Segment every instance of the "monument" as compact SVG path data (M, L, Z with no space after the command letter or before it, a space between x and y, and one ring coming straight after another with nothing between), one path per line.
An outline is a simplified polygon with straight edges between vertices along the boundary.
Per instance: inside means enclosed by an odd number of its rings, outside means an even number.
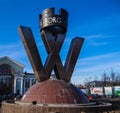
M67 30L68 24L68 12L61 8L59 14L55 14L55 9L53 8L49 8L44 10L40 16L40 33L46 49L48 55L46 59L45 64L43 64L35 41L33 35L31 28L22 26L21 25L18 29L23 43L30 61L35 74L35 76L38 81L38 83L36 84L27 91L19 102L3 102L2 105L2 113L83 113L81 112L88 113L92 113L99 109L102 113L102 111L106 111L111 109L111 104L109 104L99 105L94 102L89 102L89 101L86 96L82 93L82 91L72 84L70 82L72 75L73 72L84 40L85 39L77 37L72 39L70 47L67 56L64 66L61 59L59 53L64 42ZM52 71L54 71L56 78L56 80L50 80L50 78Z
M88 101L86 97L80 91L71 84L69 83L76 63L82 44L84 39L82 38L77 37L73 39L72 40L68 54L64 66L62 63L59 53L65 39L65 35L67 31L68 21L68 13L64 9L60 9L60 14L58 15L55 14L55 9L53 8L49 8L51 9L45 9L40 16L40 32L45 46L48 54L45 64L43 65L36 45L31 29L27 27L24 27L20 26L19 28L19 32L25 48L29 58L34 71L36 77L39 82L39 83L28 91L22 99L22 102L32 102L32 100L37 101L37 103L51 103L55 104L57 103L61 104L66 103L74 104L83 103L87 103ZM54 70L55 74L57 80L52 80L54 81L49 80L52 70ZM40 90L37 90L39 86ZM44 88L41 87L46 87L46 89ZM45 92L47 93L42 93Z

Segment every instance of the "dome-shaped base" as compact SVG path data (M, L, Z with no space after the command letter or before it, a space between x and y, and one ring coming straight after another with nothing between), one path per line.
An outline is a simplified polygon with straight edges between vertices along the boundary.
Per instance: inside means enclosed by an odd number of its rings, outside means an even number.
M24 95L21 100L21 102L28 103L32 103L33 101L37 101L37 103L42 104L74 104L87 103L89 102L87 98L84 95L81 90L76 87L73 85L69 83L62 80L46 80L48 81L39 82L31 87Z

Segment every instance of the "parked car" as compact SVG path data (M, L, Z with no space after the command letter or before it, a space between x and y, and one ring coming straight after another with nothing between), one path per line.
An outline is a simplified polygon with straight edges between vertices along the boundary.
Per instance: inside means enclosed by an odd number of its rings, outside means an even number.
M89 94L91 95L87 95L87 97L89 100L94 99L98 99L102 98L102 96L97 94Z

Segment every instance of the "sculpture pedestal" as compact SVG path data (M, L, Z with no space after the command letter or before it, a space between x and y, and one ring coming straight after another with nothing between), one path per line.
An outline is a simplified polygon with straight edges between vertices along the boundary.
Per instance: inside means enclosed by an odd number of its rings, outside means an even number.
M39 104L79 104L88 103L89 101L86 96L82 93L82 91L75 86L69 83L62 80L47 80L43 82L40 82L31 87L24 95L21 100L21 102L26 103L33 103L31 102L36 101L38 105Z
M99 110L99 113L113 113L111 110L112 106L111 104L103 103L105 104L95 105L95 103L83 104L38 104L34 105L29 103L20 103L22 102L9 103L3 102L2 105L2 113L97 113ZM119 112L113 111L115 112L114 113L118 113Z
M48 80L46 81L37 83L26 92L22 98L21 101L10 101L2 102L2 113L84 113L95 113L99 111L102 113L104 113L104 111L109 111L112 109L112 105L107 103L99 104L93 103L89 103L89 102L80 89L69 83L62 80Z

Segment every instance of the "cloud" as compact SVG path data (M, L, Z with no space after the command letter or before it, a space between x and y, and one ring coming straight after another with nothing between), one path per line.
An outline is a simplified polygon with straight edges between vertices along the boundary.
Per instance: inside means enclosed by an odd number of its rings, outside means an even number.
M95 34L96 35L83 36L87 39L94 39L103 38L101 39L105 38L109 38L113 36L109 34Z
M114 53L103 54L95 56L89 57L87 57L79 60L87 61L90 60L97 60L107 58L118 56L119 57L120 56L120 52L112 52Z
M106 65L110 63L119 62L120 62L120 52L112 52L114 53L110 53L96 56L88 57L79 59L77 63L77 67L79 68L80 66L81 68L87 66L87 67L90 66L90 68L93 64L93 66L97 64L97 65L106 64Z
M4 45L0 45L0 50L5 50L3 51L8 50L18 47L18 44L12 44L6 45L8 44Z
M26 55L23 45L20 44L22 43L13 43L15 44L10 43L12 44L0 45L0 49L1 53L0 55L1 57L4 56L9 56L10 57L18 60L20 57L24 57Z
M79 83L83 83L85 79L90 77L94 78L96 76L99 78L101 78L101 76L105 70L108 74L112 71L110 70L113 69L113 71L120 73L120 52L115 52L111 53L102 55L96 56L85 58L79 59L77 63L74 71L73 76L71 81L74 83L76 82Z
M13 43L15 44L12 43L4 45L0 45L0 50L1 52L0 57L7 56L15 60L20 63L24 64L25 66L24 70L28 72L31 72L32 74L33 71L29 60L27 54L23 45L21 44L23 43L18 42L20 43Z
M108 42L97 42L93 40L91 40L90 43L91 46L101 46L109 44Z
M84 84L84 82L86 79L87 77L87 79L91 78L91 80L94 80L95 77L97 77L99 81L100 79L101 81L102 75L105 71L108 75L112 72L110 71L112 70L116 73L120 73L120 62L116 62L112 63L99 65L95 65L91 67L81 68L75 70L77 71L74 71L71 81L72 81L72 83L80 84L78 83Z
M108 34L96 34L94 35L84 36L86 40L86 44L90 46L104 46L109 44L110 43L108 39L109 38L114 37L112 35Z
M105 71L110 71L108 70L114 69L119 67L119 69L120 69L120 63L120 62L113 62L115 63L111 62L110 63L98 65L91 66L84 68L80 68L75 71L76 75L79 73L81 73L85 75L86 74L91 74L89 75L94 74L96 74L100 72L101 73ZM120 72L119 70L116 71L119 71Z

